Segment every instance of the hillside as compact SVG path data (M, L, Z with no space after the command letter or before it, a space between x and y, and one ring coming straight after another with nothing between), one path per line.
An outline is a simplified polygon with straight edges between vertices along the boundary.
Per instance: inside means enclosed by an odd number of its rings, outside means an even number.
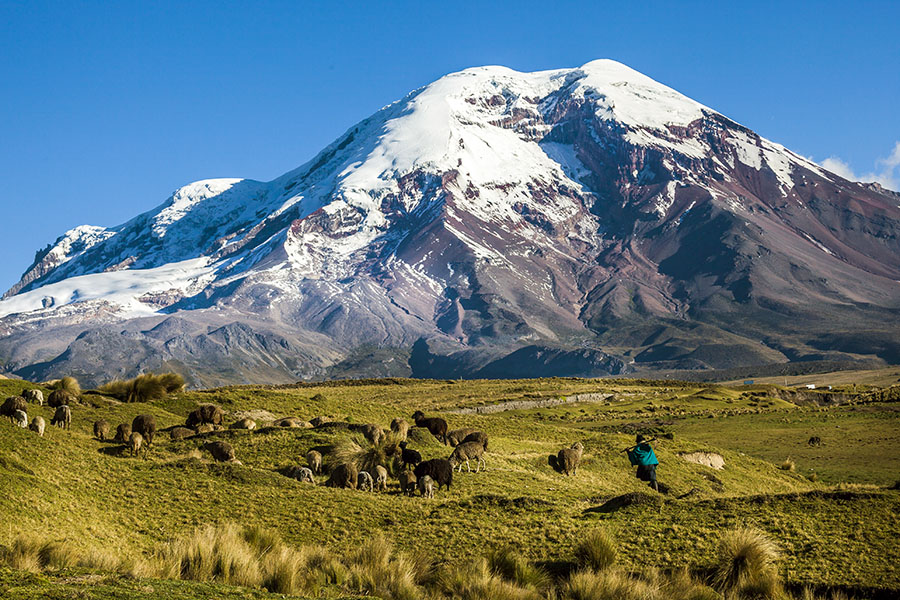
M550 376L600 376L639 372L721 369L799 361L899 363L897 317L900 305L900 195L848 181L667 86L612 60L596 60L577 68L527 73L496 66L465 69L413 91L352 127L307 163L269 182L235 179L204 180L185 185L159 206L115 227L78 226L36 253L35 261L0 302L0 364L5 370L35 381L73 373L90 383L94 378L129 377L146 370L178 370L196 386L356 377L476 378Z
M154 404L123 404L90 394L74 409L71 431L48 427L44 438L0 420L0 544L9 544L19 533L36 532L87 551L104 549L120 556L146 556L161 544L206 524L233 522L278 530L289 545L322 544L337 554L350 551L383 530L400 550L418 553L445 564L457 564L486 549L512 545L531 561L563 568L587 530L602 527L615 533L623 566L703 569L711 565L721 531L738 524L759 527L777 541L784 554L780 567L788 583L844 587L871 598L900 587L893 559L900 495L884 487L894 483L899 466L896 404L865 401L829 407L799 406L776 398L774 386L743 389L674 382L561 379L505 381L418 381L401 379L308 385L231 387L184 393ZM446 417L451 427L472 426L491 436L485 473L456 473L451 491L439 490L433 500L402 496L393 477L388 492L341 490L298 483L282 474L287 467L304 463L307 449L332 444L346 434L327 429L262 428L252 431L228 429L174 442L162 431L146 459L130 458L122 445L92 439L92 423L102 417L114 425L151 412L163 428L184 424L186 413L204 401L221 405L230 416L252 410L307 419L320 415L386 426L395 416L409 417L415 409ZM604 502L630 492L650 492L633 474L621 449L633 443L635 431L661 436L653 443L661 463L659 478L669 490L657 500L603 513ZM546 457L578 440L586 446L582 468L572 478L550 469ZM581 394L581 401L486 414L470 414L479 407L512 401L542 403ZM417 427L410 444L427 458L448 456L451 450ZM241 464L215 463L201 445L213 439L230 441ZM72 580L26 580L0 569L0 585L37 586L72 585ZM682 453L719 453L727 465L720 471L683 460ZM147 583L186 597L193 583ZM126 597L139 597L140 585L107 583ZM21 392L22 382L2 380L0 396ZM50 419L52 409L29 405L29 415ZM797 463L794 471L777 467L789 456ZM811 449L806 442L815 433L823 444ZM753 428L770 436L753 443ZM262 426L266 413L255 412Z

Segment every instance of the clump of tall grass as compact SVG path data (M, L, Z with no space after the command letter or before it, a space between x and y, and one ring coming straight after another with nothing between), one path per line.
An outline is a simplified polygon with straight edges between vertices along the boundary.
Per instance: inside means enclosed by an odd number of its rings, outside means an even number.
M778 595L780 587L777 572L776 562L780 554L775 543L760 531L749 528L740 528L726 532L721 539L715 565L715 586L728 598L740 598L749 597L772 598Z
M147 373L128 380L114 380L99 387L98 392L104 395L115 398L123 402L150 402L163 399L172 393L182 390L185 384L184 378L176 373L167 373L159 374Z
M48 387L52 390L63 390L76 397L77 399L81 394L81 388L77 378L70 376L65 376L60 379L49 382Z
M796 466L794 461L789 456L779 465L779 469L786 471L794 471Z
M618 552L616 542L606 529L598 528L588 533L583 540L576 545L575 552L575 559L579 567L596 571L601 571L612 567L616 561Z
M516 585L541 592L549 590L553 583L551 578L547 572L531 563L511 547L504 547L491 552L486 556L491 572Z
M662 600L658 587L650 582L635 578L615 569L607 569L598 572L586 570L578 571L572 574L561 590L561 598L569 600Z
M72 567L78 567L108 571L119 571L128 564L126 559L119 557L108 551L94 550L86 553L65 542L45 540L33 534L23 534L18 536L7 546L0 546L0 563L13 569L37 573L50 569L58 569Z
M373 471L378 464L391 469L391 458L399 454L399 438L394 433L388 433L376 444L371 444L360 435L356 434L342 436L338 437L326 453L325 459L329 465L334 466L344 464L354 464L359 471Z
M347 584L351 591L391 600L417 600L425 595L423 589L419 587L417 580L417 564L402 554L395 553L392 545L383 535L378 535L361 545L359 549L347 556L344 560L349 570Z
M533 589L526 588L505 580L500 576L492 572L487 558L483 557L463 564L445 567L438 576L437 585L441 593L450 600L541 600L542 596Z

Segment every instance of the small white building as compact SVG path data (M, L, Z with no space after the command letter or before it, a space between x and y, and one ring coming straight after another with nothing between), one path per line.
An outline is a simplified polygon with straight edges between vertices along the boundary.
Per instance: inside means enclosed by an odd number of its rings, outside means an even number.
M811 390L816 388L816 385L814 384L806 384L806 389L811 389Z

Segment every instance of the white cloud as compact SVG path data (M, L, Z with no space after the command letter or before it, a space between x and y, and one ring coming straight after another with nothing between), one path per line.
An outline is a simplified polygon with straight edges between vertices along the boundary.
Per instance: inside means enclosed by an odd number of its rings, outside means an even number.
M868 182L877 182L886 188L893 190L900 191L900 141L897 141L889 157L876 159L875 170L864 174L857 175L848 163L834 156L825 159L819 163L824 168L839 176L851 181Z

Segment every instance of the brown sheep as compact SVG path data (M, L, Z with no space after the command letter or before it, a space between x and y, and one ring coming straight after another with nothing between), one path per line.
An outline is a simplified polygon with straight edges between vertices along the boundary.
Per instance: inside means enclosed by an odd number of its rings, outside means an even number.
M407 471L400 472L399 480L401 492L412 497L415 493L417 482L417 478L414 473Z
M110 429L110 424L105 420L101 419L101 420L95 422L93 426L94 435L97 439L101 441L105 441L108 437Z
M414 469L414 473L417 479L427 475L433 479L438 488L445 485L448 492L452 483L453 473L453 468L449 460L443 459L432 459L421 463Z
M143 437L140 433L136 432L132 432L129 437L129 442L130 453L132 457L140 454L142 448L143 442Z
M216 426L210 423L203 423L196 426L193 431L197 434L205 434L210 433L216 431Z
M482 466L486 469L486 464L483 457L484 453L484 447L480 442L474 441L458 444L449 458L450 463L453 468L457 466L460 473L464 461L468 471L471 471L469 464L470 459L476 459L476 473L479 472Z
M394 418L391 423L390 426L391 431L395 433L402 440L406 440L409 427L409 423L405 419L399 418Z
M71 412L67 404L56 408L54 416L51 420L51 425L55 425L61 428L68 429L70 428L71 420Z
M198 408L189 414L186 421L186 426L190 428L196 428L199 424L208 423L215 425L221 425L224 420L224 411L219 407L213 404L201 404Z
M0 415L8 417L11 420L15 421L15 415L17 411L27 412L27 403L25 399L19 396L12 396L7 398L0 409Z
M310 450L306 455L306 459L309 467L312 472L317 475L321 474L322 470L322 454L315 450Z
M272 426L276 427L295 428L308 428L308 422L304 421L297 417L284 417L286 418L279 419L273 422Z
M195 432L191 429L183 427L175 427L170 430L170 436L171 440L175 441L179 441L187 438L193 436Z
M426 418L422 411L416 411L412 416L417 427L424 427L428 429L431 434L445 444L447 443L447 435L448 427L447 422L443 418L437 417Z
M143 414L135 417L131 425L132 432L140 433L143 437L143 440L148 447L152 445L154 436L157 429L157 424L155 416L151 414Z
M66 390L62 389L52 391L47 400L48 407L55 408L65 405L75 404L77 398L72 394Z
M215 460L221 462L234 462L236 459L234 449L228 442L221 441L220 441L206 443L203 447L208 451L209 451Z
M132 431L131 424L127 423L122 423L117 426L116 433L114 437L114 441L118 443L126 443L130 438Z
M369 423L355 428L355 430L360 431L366 439L368 441L374 445L378 445L383 439L385 435L384 430L379 426Z
M476 442L481 443L485 452L488 450L488 436L484 433L480 431L474 431L463 439L461 443Z
M319 427L324 424L331 422L331 418L324 416L313 417L309 422L314 428Z
M358 469L354 463L348 463L336 466L333 470L328 480L325 485L328 487L356 489L358 480Z
M557 464L560 471L566 475L575 475L578 467L580 464L583 452L583 446L581 442L576 442L571 448L567 448L560 450L557 456Z
M373 476L375 485L375 491L383 490L387 490L388 473L387 469L381 465L376 465L371 475Z
M22 397L31 402L42 406L44 402L43 391L36 389L24 389L21 394Z
M477 430L470 428L461 428L449 432L447 435L447 440L450 446L454 447L458 445L464 441L469 435L476 432Z

